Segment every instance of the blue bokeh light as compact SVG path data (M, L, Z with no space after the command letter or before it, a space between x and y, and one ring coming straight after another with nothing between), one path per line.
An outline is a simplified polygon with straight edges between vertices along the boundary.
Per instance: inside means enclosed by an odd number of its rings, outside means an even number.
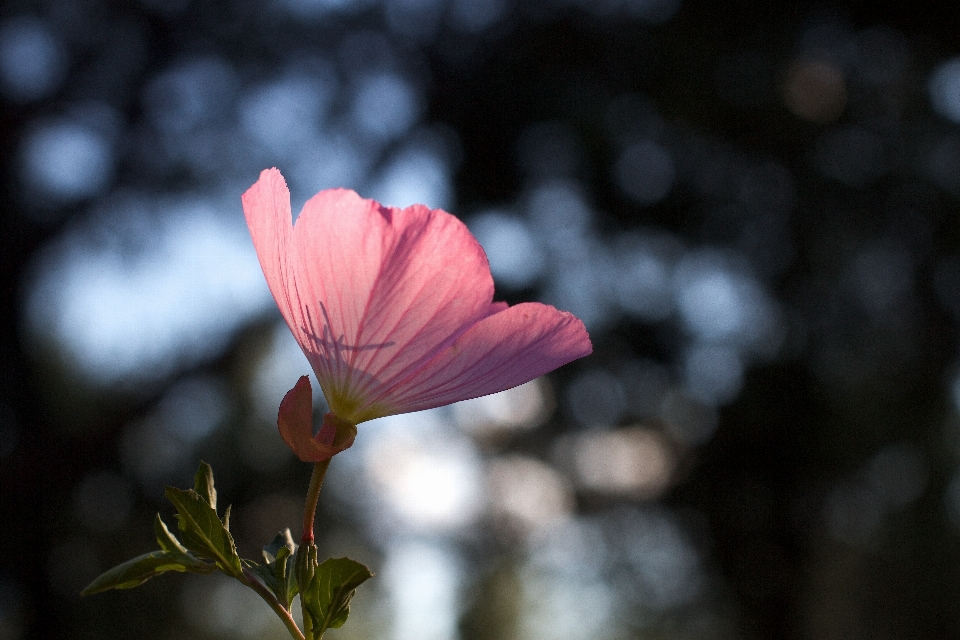
M927 87L932 106L940 115L954 122L960 123L960 58L952 58L940 64L934 71L929 79Z
M28 16L7 19L0 27L0 91L13 100L24 102L37 100L51 95L60 87L66 75L69 60L65 48L50 25L40 19Z

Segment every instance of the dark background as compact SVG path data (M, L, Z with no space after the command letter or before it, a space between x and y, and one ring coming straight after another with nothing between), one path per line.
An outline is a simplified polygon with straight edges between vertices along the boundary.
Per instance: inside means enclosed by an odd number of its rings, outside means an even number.
M160 338L143 335L166 326L159 312L139 321L140 296L93 287L70 294L72 269L108 254L134 272L182 201L201 193L225 228L243 231L238 197L264 167L277 165L291 181L295 207L319 188L344 185L393 204L411 192L466 219L484 244L502 237L504 216L523 225L540 253L540 268L511 267L489 246L500 299L549 301L586 319L596 353L550 375L556 409L534 429L458 434L474 470L496 485L498 469L533 469L565 499L559 533L492 505L451 529L399 525L378 515L376 491L359 449L339 455L319 507L326 548L381 568L411 566L399 549L426 549L455 587L427 572L403 587L388 569L358 600L350 623L331 637L512 638L960 638L960 396L956 340L960 310L960 71L938 76L959 51L960 13L948 3L845 4L508 0L471 5L468 0L256 1L4 2L0 40L28 36L1 62L3 297L0 390L0 639L284 637L229 608L231 588L168 575L135 590L79 599L75 593L101 570L151 548L150 522L157 511L173 522L161 485L188 486L198 459L210 461L239 520L241 552L251 557L279 525L295 525L310 469L288 456L250 457L254 403L250 389L279 319L268 300L247 304L219 298L175 304L208 308L208 329L177 323ZM575 459L603 436L641 432L672 465L655 486L597 484ZM244 126L283 94L256 91L288 76L327 98L303 117L312 131ZM70 340L113 314L125 319L100 348L76 351ZM370 77L402 79L410 108L391 120L393 94L362 93ZM668 275L660 290L631 279L630 256L653 256ZM150 431L159 420L207 420L193 432ZM191 285L190 276L154 290L138 273L152 301ZM434 592L442 595L418 608L397 594ZM42 154L42 131L60 132L62 145ZM17 76L31 50L45 64ZM109 350L133 344L114 369ZM45 177L30 159L64 168ZM213 397L212 417L189 418ZM447 622L417 628L418 616ZM287 389L306 361L292 367Z

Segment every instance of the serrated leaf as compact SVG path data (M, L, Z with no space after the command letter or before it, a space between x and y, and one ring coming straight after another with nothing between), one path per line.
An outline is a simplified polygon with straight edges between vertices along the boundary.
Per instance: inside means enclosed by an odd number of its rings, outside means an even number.
M157 542L162 550L170 552L178 552L186 554L188 550L184 547L170 531L158 513L154 521L154 529Z
M293 541L289 527L277 534L271 543L263 548L263 554L272 570L277 587L275 593L281 602L289 604L299 591L296 573L295 557L297 546Z
M80 595L88 595L114 589L126 589L138 586L147 580L163 573L171 571L209 574L215 570L217 566L202 561L187 554L165 551L154 551L129 560L103 573L93 581L82 591Z
M295 567L294 556L287 547L282 547L279 551L275 561L272 565L274 575L276 582L275 594L284 606L287 608L299 591L298 585L295 573Z
M257 564L245 559L243 561L247 570L258 577L260 581L275 595L280 599L277 593L278 590L275 577L270 566ZM288 602L283 608L289 608Z
M225 529L229 532L230 522L230 518L232 510L232 504L226 508L224 515L222 519L222 523Z
M194 490L182 490L172 487L167 487L164 494L177 508L178 523L184 546L198 555L214 560L223 572L238 578L242 572L240 559L232 536L223 524L210 504Z
M194 477L194 489L197 494L201 496L214 511L216 511L217 505L217 493L214 485L214 481L212 469L206 462L201 461L198 469Z
M262 551L265 559L268 564L273 563L276 559L280 549L287 548L292 555L296 550L297 546L294 542L289 528L285 528L283 531L279 532L269 544L263 547Z
M313 623L312 633L315 639L319 639L327 629L341 627L348 618L350 602L357 587L373 575L365 565L345 557L327 559L316 568L308 592L301 591L301 599Z
M289 533L289 528L277 534L271 543L263 548L263 554L266 561L266 565L260 565L250 560L242 559L243 565L259 578L260 582L270 590L285 609L289 609L290 603L298 592L295 574L294 562L291 550L297 549Z

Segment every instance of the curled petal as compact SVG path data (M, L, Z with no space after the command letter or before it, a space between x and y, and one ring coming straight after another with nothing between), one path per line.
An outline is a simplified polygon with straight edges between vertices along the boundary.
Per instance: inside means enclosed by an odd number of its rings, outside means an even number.
M356 433L356 426L340 419L330 412L325 416L323 425L317 434L313 436L312 391L308 376L301 376L295 386L286 394L281 402L278 417L278 428L284 441L303 462L321 462L352 446Z

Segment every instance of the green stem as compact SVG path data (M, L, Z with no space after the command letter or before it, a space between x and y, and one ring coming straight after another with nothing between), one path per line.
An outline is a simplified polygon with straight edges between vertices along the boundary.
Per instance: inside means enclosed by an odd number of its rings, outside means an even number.
M294 639L298 640L305 640L305 636L300 630L290 613L264 585L244 567L242 577L237 577L242 583L251 588L260 595L263 600L271 607L281 620Z
M332 458L316 463L312 475L306 499L301 542L314 542L314 523L319 494L325 474Z
M306 552L308 547L314 549L314 524L319 495L326 472L332 457L316 463L312 474L306 498L300 549L297 554ZM312 621L302 594L301 595L301 607L303 615L304 637L313 639L312 626Z

